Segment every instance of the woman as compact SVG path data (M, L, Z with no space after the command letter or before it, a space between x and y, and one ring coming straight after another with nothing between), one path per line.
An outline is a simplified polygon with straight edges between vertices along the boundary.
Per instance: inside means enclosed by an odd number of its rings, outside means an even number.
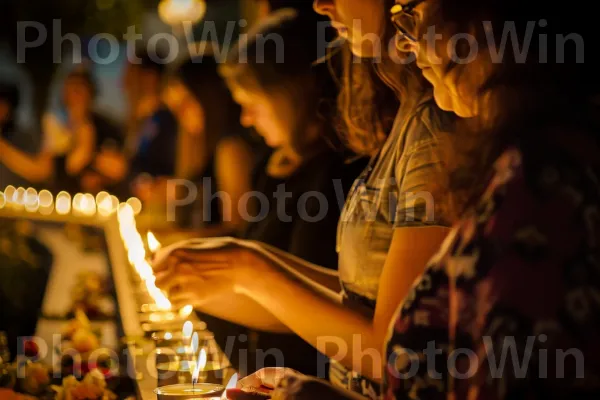
M332 270L336 270L338 261L335 246L337 223L339 217L338 196L344 197L365 163L361 162L346 163L344 154L334 148L336 138L330 113L335 109L336 86L326 65L312 66L318 55L310 39L316 39L316 16L288 9L276 12L256 26L249 34L249 40L238 43L220 69L236 102L241 106L241 124L254 129L264 140L269 149L261 153L253 175L253 191L249 201L239 206L249 221L242 238L266 243L285 252ZM252 341L248 373L266 365L277 365L282 362L276 357L262 361L258 352L276 349L283 353L285 365L307 373L317 374L317 358L322 356L312 347L295 335L251 332ZM281 37L285 45L283 62L278 62L278 51L283 50L274 42L263 47L259 37ZM233 359L239 352L236 347Z
M254 164L253 152L257 145L239 123L240 110L233 100L224 81L218 74L218 63L207 48L202 56L188 57L176 65L168 77L163 97L166 105L178 121L179 129L175 177L188 180L196 185L198 194L194 202L187 206L179 206L176 211L178 226L194 236L238 235L245 230L245 221L237 206L244 194L251 190L251 177L250 172ZM189 187L181 186L178 194L179 198L185 198ZM227 199L220 201L216 200L217 192L225 195Z
M450 216L432 212L433 195L442 192L445 185L444 168L441 151L448 136L441 131L449 130L450 118L436 107L421 78L412 69L394 62L385 45L379 46L368 40L363 41L363 35L379 37L384 44L393 37L393 27L386 22L384 1L345 0L341 1L316 1L316 10L331 17L341 34L348 39L354 56L367 59L359 64L349 60L341 101L342 109L349 122L346 140L355 150L371 157L370 165L355 185L345 204L338 230L339 278L313 275L313 279L335 291L344 290L342 299L327 299L313 287L301 284L277 266L253 252L242 249L201 253L174 254L168 262L176 265L183 260L195 260L188 276L189 286L165 264L157 266L158 271L166 269L156 281L167 290L180 289L179 294L171 293L175 301L192 298L197 305L209 308L215 303L190 285L205 285L195 279L206 279L203 270L221 262L222 274L214 273L208 281L215 282L211 296L228 296L230 307L222 307L223 315L232 320L242 322L245 313L261 319L269 315L276 317L271 325L258 327L262 329L291 329L336 362L331 375L333 382L348 388L355 388L372 397L376 397L382 362L379 351L373 356L373 349L382 349L389 322L397 306L447 233ZM382 89L381 81L364 80L374 74L373 66L391 83L401 99L402 105L391 133L387 136L389 121L386 107L378 108L379 104L389 107L390 92ZM249 311L233 306L232 289L251 298L269 312L265 313L257 309ZM352 19L362 19L362 30L358 30ZM255 320L246 316L246 323L257 324ZM348 370L353 370L369 379L358 377ZM262 280L252 279L258 270ZM435 202L443 202L443 196L436 196ZM367 351L371 357L361 357ZM288 263L298 265L290 258Z
M32 156L4 141L0 141L0 160L12 171L38 186L73 192L83 191L96 193L104 189L110 189L123 178L126 170L125 160L121 153L122 132L113 122L92 109L97 89L91 73L85 66L71 71L65 79L60 110L44 115L42 122L43 134L41 153ZM53 183L49 184L51 178Z
M600 353L598 342L600 311L595 295L600 288L597 236L600 226L596 211L600 203L598 95L597 65L592 62L581 63L584 41L593 37L574 9L556 10L550 3L538 0L520 4L516 15L512 2L429 0L422 2L402 2L393 15L405 47L417 53L417 62L434 86L440 106L470 119L471 147L479 151L465 154L465 167L478 170L482 184L465 193L474 200L401 308L388 348L391 359L385 392L388 398L406 398L410 392L414 397L489 399L528 398L598 398L600 391L598 357ZM513 25L517 38L526 38L530 31L530 21L541 21L547 42L532 40L524 59L517 49L507 47L501 62L497 62L496 46L486 39L491 35L498 40L506 23ZM481 47L469 63L460 64L441 48L449 48L453 36L468 31ZM422 356L427 343L434 341L439 357L423 360L409 379L398 379L410 364L403 356L409 352ZM497 368L503 354L510 346L520 357L517 364L508 364L500 375ZM435 48L429 47L423 33L432 25L441 36ZM436 379L423 379L436 360L440 374ZM462 44L454 54L464 59L470 50ZM418 326L413 322L416 314L430 322ZM577 38L565 48L563 37Z

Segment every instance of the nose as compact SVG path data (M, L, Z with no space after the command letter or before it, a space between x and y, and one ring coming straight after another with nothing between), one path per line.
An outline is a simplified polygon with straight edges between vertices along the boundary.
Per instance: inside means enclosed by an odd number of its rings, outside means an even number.
M333 14L335 7L334 0L314 0L313 4L313 8L315 12L321 15L327 16L331 18Z

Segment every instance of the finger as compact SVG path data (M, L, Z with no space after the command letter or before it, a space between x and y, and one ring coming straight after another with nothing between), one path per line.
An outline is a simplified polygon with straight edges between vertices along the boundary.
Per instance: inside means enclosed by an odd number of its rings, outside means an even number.
M157 281L155 282L156 286L168 293L170 295L174 288L178 286L181 286L186 283L189 279L189 277L182 275L173 275L163 279L159 282Z
M179 258L179 259L187 262L200 264L205 263L210 263L214 264L221 263L225 264L230 262L230 252L226 252L219 250L188 250L184 251L175 251L174 256Z

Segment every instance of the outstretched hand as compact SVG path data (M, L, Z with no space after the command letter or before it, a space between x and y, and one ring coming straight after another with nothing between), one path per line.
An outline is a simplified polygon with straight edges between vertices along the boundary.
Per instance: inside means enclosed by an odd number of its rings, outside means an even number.
M182 249L175 250L159 263L153 266L155 273L157 287L166 292L172 304L177 307L189 304L198 307L216 298L242 292L243 288L247 286L261 264L262 258L254 251L234 245L216 249L204 249L200 250Z

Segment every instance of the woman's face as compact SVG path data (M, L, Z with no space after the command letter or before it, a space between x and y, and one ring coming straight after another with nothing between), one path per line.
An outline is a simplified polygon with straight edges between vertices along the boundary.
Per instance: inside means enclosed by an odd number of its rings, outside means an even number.
M234 100L241 106L241 115L240 119L241 125L247 128L253 127L264 139L268 146L274 148L290 145L292 140L293 123L289 117L294 115L291 101L284 96L278 96L257 91L250 91L238 85L230 85L232 96Z
M386 17L386 12L383 0L314 0L314 8L317 13L329 17L340 36L348 40L350 43L353 54L359 57L366 58L371 58L380 56L380 49L384 49L387 44L381 43L383 35L385 31Z
M405 16L397 19L397 23L402 26L411 26L405 22L409 18L413 18L416 41L409 40L399 32L396 42L399 51L415 52L417 65L422 71L423 75L432 85L434 89L434 95L436 102L441 109L453 112L464 118L473 117L477 112L474 106L475 95L473 91L459 87L464 80L458 79L458 70L465 74L470 69L468 65L461 65L448 71L447 68L451 61L453 50L449 45L453 33L446 31L444 26L436 27L435 31L436 37L428 35L428 29L422 25L423 21L429 20L430 15L427 13L433 12L432 2L441 0L426 0L419 3L412 9L411 16ZM416 0L396 0L398 4L411 9ZM425 32L419 36L415 32ZM444 34L438 34L443 30Z
M181 127L187 132L193 135L200 135L204 132L205 124L205 119L204 110L202 106L182 82L177 79L172 79L167 85L164 91L164 100L167 105L175 115Z

